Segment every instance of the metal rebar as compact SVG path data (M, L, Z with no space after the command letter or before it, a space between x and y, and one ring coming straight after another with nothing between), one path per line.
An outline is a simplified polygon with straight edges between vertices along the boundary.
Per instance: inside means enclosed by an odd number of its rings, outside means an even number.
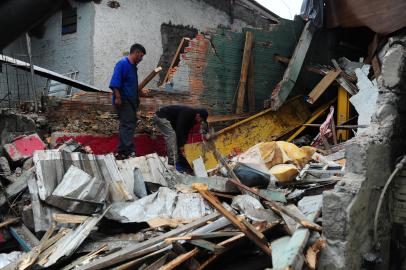
M35 111L38 111L38 104L36 86L35 84L34 71L32 58L31 49L31 43L29 35L26 32L26 36L27 50L29 59L30 67L31 79L31 83L33 91L34 99Z

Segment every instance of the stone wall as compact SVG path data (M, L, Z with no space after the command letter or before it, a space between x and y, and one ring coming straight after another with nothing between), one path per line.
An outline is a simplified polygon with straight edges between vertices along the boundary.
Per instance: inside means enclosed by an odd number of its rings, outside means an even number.
M389 194L387 194L380 214L379 225L379 246L373 242L373 222L378 200L384 185L395 166L396 158L406 153L406 119L405 115L406 89L405 85L406 71L406 38L395 37L390 39L379 55L382 66L382 72L378 79L379 91L376 111L372 118L372 122L367 131L349 141L346 146L347 170L346 174L333 190L324 192L323 197L323 234L327 240L327 247L322 251L319 269L367 269L367 258L377 256L382 262L376 264L376 269L389 269L390 259L391 222L390 213Z

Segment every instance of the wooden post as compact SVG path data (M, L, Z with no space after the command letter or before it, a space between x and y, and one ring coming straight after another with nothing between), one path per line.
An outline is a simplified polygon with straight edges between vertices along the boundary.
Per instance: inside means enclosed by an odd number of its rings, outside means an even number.
M250 64L249 62L248 79L247 90L248 102L249 112L254 112L255 110L255 98L254 79L254 58L253 53L251 53Z
M244 50L241 69L240 79L239 86L237 92L237 102L236 113L238 114L243 112L244 104L245 93L246 89L248 73L248 68L250 63L252 47L252 40L253 40L251 32L246 32L246 36Z
M346 122L349 118L349 97L347 92L343 87L339 87L338 92L337 114L337 124L338 126ZM349 132L348 130L339 130L337 133L337 137L339 141L344 141L348 140Z

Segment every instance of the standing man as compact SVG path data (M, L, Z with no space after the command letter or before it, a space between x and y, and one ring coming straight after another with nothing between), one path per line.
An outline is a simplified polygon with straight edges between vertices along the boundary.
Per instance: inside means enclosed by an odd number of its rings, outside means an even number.
M135 156L135 149L133 141L135 128L137 119L136 115L139 103L140 92L144 95L148 94L148 89L138 89L138 81L137 66L142 60L146 52L145 48L139 44L135 44L131 46L129 55L121 59L115 66L109 87L113 92L112 99L119 118L119 141L117 149L117 159L124 159Z
M182 168L186 164L179 164L180 157L183 157L184 145L187 143L188 135L196 123L201 125L207 121L208 113L206 109L196 109L180 105L171 105L160 108L155 114L154 119L155 124L164 136L167 147L168 163L171 165L176 165L177 170L183 170Z

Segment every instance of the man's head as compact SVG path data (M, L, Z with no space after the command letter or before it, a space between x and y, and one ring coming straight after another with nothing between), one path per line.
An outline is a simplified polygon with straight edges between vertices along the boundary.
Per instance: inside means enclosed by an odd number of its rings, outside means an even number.
M143 57L146 53L146 51L144 47L140 44L136 43L137 44L133 44L130 49L130 53L128 57L131 63L136 64L138 64L143 58Z
M200 108L201 109L196 109L195 121L196 123L207 122L208 112L206 109Z

